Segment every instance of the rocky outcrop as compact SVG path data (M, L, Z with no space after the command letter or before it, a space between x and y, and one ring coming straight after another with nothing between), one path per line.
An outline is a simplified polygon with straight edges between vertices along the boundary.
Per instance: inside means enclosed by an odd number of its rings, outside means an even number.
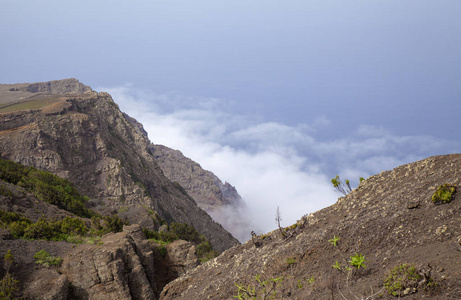
M20 87L19 90L24 91L31 93L40 93L57 95L62 94L81 94L93 91L90 87L83 84L76 79L72 78L70 79L50 81L48 82L33 83L23 87Z
M125 226L123 232L105 235L101 240L99 245L80 246L70 253L66 258L61 271L67 278L71 286L71 295L79 299L155 299L157 289L154 279L155 270L154 261L154 254L139 225Z
M140 225L132 225L123 227L123 232L107 234L97 244L76 245L55 242L14 240L5 241L0 246L1 253L7 249L11 249L16 262L12 270L16 279L20 281L20 288L23 298L30 299L63 300L68 299L87 299L91 300L106 299L122 300L131 299L157 299L165 283L191 270L199 265L194 246L188 242L179 240L166 246L166 252L163 256L158 253L159 246L145 239ZM58 255L64 258L62 265L58 268L34 266L32 261L33 253L45 249L54 255Z
M31 83L7 84L0 84L0 110L7 110L9 106L15 105L15 104L35 101L50 98L50 95L79 94L91 93L92 89L78 81L77 79L72 78L70 79L58 80L49 82Z
M69 291L69 284L70 284L65 275L59 274L56 270L52 269L47 269L43 268L39 269L32 273L25 288L23 292L24 298L29 299L56 300L66 300L70 298Z
M196 252L195 247L192 243L182 240L178 240L166 246L167 254L166 260L167 258L171 270L175 273L176 277L183 275L190 271L199 265L199 261Z
M443 156L433 157L372 176L364 181L351 193L339 199L336 204L304 217L294 225L283 230L285 237L278 230L261 236L255 236L253 240L225 251L221 256L200 266L169 284L162 290L161 299L230 299L238 293L237 284L245 288L253 285L260 293L264 287L254 279L257 274L261 281L269 280L268 288L274 286L270 278L281 278L275 285L276 299L369 299L395 299L382 284L392 269L404 263L414 265L417 275L414 284L398 292L407 299L461 299L460 275L461 241L461 196L458 192L449 204L436 205L431 198L437 187L445 183L454 184L459 191L461 184L461 153ZM365 267L355 268L348 262L358 254L363 255Z
M17 99L0 109L0 157L52 172L71 181L81 193L90 197L92 208L102 213L106 214L141 206L154 211L168 222L175 221L192 225L209 240L214 248L221 252L239 242L221 226L212 220L210 216L196 205L195 201L185 193L179 186L174 184L166 177L149 149L151 143L131 118L125 116L107 93L97 93L75 80L66 80L47 83L10 85L0 85L0 89L8 100L21 93L24 101ZM130 223L137 223L136 215L127 213Z
M199 164L183 155L180 151L169 148L162 145L150 145L149 148L155 157L167 178L174 182L178 182L193 199L197 202L198 206L205 210L213 219L221 224L238 239L243 242L249 239L251 230L257 230L257 226L252 223L245 212L247 208L243 200L235 188L227 182L223 183L218 177L211 172L203 169Z

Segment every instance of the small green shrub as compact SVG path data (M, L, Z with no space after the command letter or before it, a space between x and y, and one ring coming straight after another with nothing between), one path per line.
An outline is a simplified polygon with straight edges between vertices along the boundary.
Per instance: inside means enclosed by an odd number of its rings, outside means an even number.
M419 275L415 266L408 264L402 264L397 266L391 270L389 275L384 281L384 286L388 292L390 294L394 296L403 296L403 292L408 288L417 288L419 281L423 279L421 275Z
M13 193L6 187L2 185L0 185L0 195L6 196L7 197L11 197L9 198L13 197Z
M366 268L365 264L363 264L367 261L365 261L365 257L361 254L354 253L356 254L350 257L352 258L349 261L350 264L354 267L358 269L360 269L360 267Z
M270 235L268 234L264 234L260 236L262 240L264 240L270 238Z
M196 248L196 253L199 258L201 262L207 261L213 258L218 256L219 254L217 251L213 250L213 249L209 241L204 241L197 245Z
M103 219L104 220L103 233L115 232L119 232L123 231L123 226L129 224L116 215L111 215L113 216L104 216Z
M289 265L292 265L296 263L296 259L294 257L290 257L286 259L285 258L285 263Z
M9 224L8 229L13 236L13 237L17 239L24 236L25 232L25 230L29 227L31 223L26 221L16 221Z
M238 289L237 294L232 297L242 300L251 299L251 300L262 299L276 299L278 291L280 285L283 280L283 277L273 278L272 277L266 280L261 280L259 275L255 276L256 284L247 284L249 285L242 284L240 285L236 283L235 284Z
M337 246L338 242L340 239L340 237L338 237L334 235L334 237L328 241L335 247Z
M159 253L163 259L164 258L165 258L167 254L167 250L165 246L164 245L160 245L157 249L158 249Z
M126 212L130 209L126 206L122 206L118 211L119 213Z
M336 177L331 179L331 183L332 183L334 188L339 192L344 195L346 195L352 191L352 189L350 185L350 181L347 179L345 180L345 184L343 183L339 177L339 175L336 175Z
M52 256L44 250L39 250L41 251L36 252L34 256L36 264L46 267L52 266L59 267L61 264L63 260L61 257L56 256Z
M452 184L448 184L446 183L439 186L436 191L433 195L432 197L432 201L436 204L445 204L450 202L453 200L455 192L456 192L456 186Z
M303 284L301 279L299 279L297 283L297 287L300 289L304 288L303 287Z
M284 230L286 231L296 229L298 226L298 224L296 223L290 226L285 228Z
M169 225L169 231L176 239L180 239L197 243L200 243L203 239L196 229L191 225L189 225L185 223L176 223L174 222Z
M341 271L342 270L341 267L340 263L337 261L336 260L335 264L332 265L332 267L336 269Z
M307 283L310 284L314 283L315 281L315 277L310 277L306 279Z
M52 222L44 218L40 218L37 222L32 224L24 230L24 238L29 239L44 239L48 240L52 239L55 235L55 229L57 229Z
M77 218L72 218L68 216L63 219L64 220L58 221L57 220L57 225L60 226L60 232L64 234L71 235L83 235L87 233L88 229L85 224L81 219Z

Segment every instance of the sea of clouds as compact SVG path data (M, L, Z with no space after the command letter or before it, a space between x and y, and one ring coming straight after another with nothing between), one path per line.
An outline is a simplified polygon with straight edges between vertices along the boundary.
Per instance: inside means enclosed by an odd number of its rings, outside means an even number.
M233 103L224 99L193 97L175 93L167 94L158 94L153 91L137 89L128 84L121 87L103 87L96 90L109 92L122 110L142 123L152 142L180 150L186 156L199 163L204 169L212 171L222 180L234 185L248 206L244 212L255 225L255 230L265 232L276 229L275 216L276 208L280 207L282 218L282 226L290 226L303 216L335 203L340 195L334 189L330 181L337 173L343 178L349 178L353 186L357 186L359 177L367 178L371 175L436 154L444 154L459 148L459 143L452 142L425 135L411 136L402 136L390 133L385 129L365 124L336 136L326 134L336 127L341 131L341 125L321 114L317 119L294 126L266 120L262 116L235 114L231 112ZM247 238L252 228L244 229L248 231ZM239 239L245 239L245 233Z

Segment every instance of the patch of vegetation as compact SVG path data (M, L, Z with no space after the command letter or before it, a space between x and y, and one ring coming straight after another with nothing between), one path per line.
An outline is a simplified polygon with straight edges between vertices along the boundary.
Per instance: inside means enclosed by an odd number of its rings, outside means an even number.
M334 262L336 263L331 266L339 271L343 271L343 269L347 271L351 271L351 269L349 266L355 267L357 270L361 268L366 268L365 262L369 261L365 261L365 257L364 255L355 253L355 255L352 255L349 261L348 260L349 265L346 264L346 263L341 265L341 263L337 261Z
M306 279L305 279L308 284L311 284L315 282L315 277L311 276L313 277L310 277Z
M341 271L342 269L340 264L337 260L335 263L335 264L332 265L332 267L336 269Z
M362 268L360 267L366 268L365 264L364 263L368 261L365 261L365 257L361 254L354 253L356 254L350 257L352 258L349 260L349 264L358 269Z
M92 228L88 228L83 220L79 218L73 218L68 216L61 220L51 220L43 217L34 223L28 218L18 213L0 210L0 227L8 229L14 238L34 239L39 239L80 243L87 243L87 240L93 239L97 239L97 237L110 232L120 232L127 223L120 219L117 215L104 217L96 216L92 218ZM90 236L83 237L88 234Z
M70 235L87 234L88 229L83 221L77 218L66 217L64 220L54 221L43 218L41 218L35 223L30 224L27 228L24 229L24 233L23 238L28 239L62 240L66 241L68 236Z
M436 286L436 284L431 277L426 278L420 274L415 266L411 264L402 264L397 266L391 270L389 275L384 281L384 286L390 295L396 296L400 297L403 296L405 291L416 292L417 287L423 283L425 289L431 288Z
M126 212L130 209L126 206L122 206L118 211L119 213Z
M452 184L448 184L446 183L439 186L436 191L433 195L432 197L432 201L436 204L445 204L450 202L453 200L455 192L456 192L456 186Z
M88 244L92 245L101 243L100 241L101 237L99 236L91 236L73 235L69 235L66 240L66 242L76 244Z
M287 231L295 229L298 227L298 223L294 223L294 224L290 226L285 228L284 230Z
M57 99L44 99L40 100L36 100L21 102L20 103L8 104L2 107L0 107L0 113L3 112L10 112L23 110L36 109L49 105L57 101L55 100Z
M165 258L167 254L167 250L165 246L166 245L161 245L157 248L159 252L159 253L163 259L164 258Z
M269 233L265 234L262 234L261 237L262 240L270 238L270 237Z
M121 232L124 225L129 225L129 222L123 220L117 215L108 216L104 216L96 215L91 218L92 227L90 231L90 235L96 235L101 236L108 233L113 232Z
M185 223L178 223L174 222L169 225L169 232L170 232L178 239L180 239L197 243L201 242L203 240L203 236L201 236L197 230L192 226Z
M340 239L340 237L338 237L334 235L334 237L328 241L335 247L337 246L338 242Z
M6 187L2 185L0 185L0 195L6 196L7 197L11 197L9 198L13 197L13 193Z
M9 248L4 257L4 266L6 273L4 277L0 281L0 299L17 299L19 295L19 286L18 288L19 281L15 279L13 274L9 271L14 262L14 258L10 249Z
M86 198L78 193L70 181L61 178L51 173L31 167L26 167L18 163L6 160L0 159L0 179L13 184L23 187L30 192L34 194L36 198L45 202L55 205L60 208L68 211L80 217L90 217L96 214L85 206Z
M213 250L213 249L209 241L207 240L206 240L197 245L196 248L196 253L202 263L209 260L213 258L218 256L219 254L217 251Z
M146 237L147 238L156 242L161 245L165 245L170 243L176 240L185 240L193 243L196 247L196 253L199 258L202 262L206 261L219 255L219 253L213 249L210 243L204 236L199 234L193 226L183 223L176 223L172 222L174 223L169 224L168 228L166 232L158 232L153 230L143 229L143 231Z
M331 183L332 183L334 188L339 192L344 195L346 195L352 191L352 189L350 185L350 181L347 179L346 178L345 183L342 182L338 174L336 177L332 179L331 178Z
M276 299L278 292L279 287L282 281L283 281L283 277L273 278L272 277L266 280L261 280L258 274L255 278L256 283L247 285L243 284L240 285L236 283L236 287L238 288L237 294L232 297L242 300L251 299Z
M64 259L58 256L52 256L47 252L45 250L41 250L37 252L36 252L34 256L36 264L46 267L54 266L58 268L61 264L63 260Z
M285 258L285 263L288 265L292 265L296 263L296 259L294 257L290 257L286 259Z

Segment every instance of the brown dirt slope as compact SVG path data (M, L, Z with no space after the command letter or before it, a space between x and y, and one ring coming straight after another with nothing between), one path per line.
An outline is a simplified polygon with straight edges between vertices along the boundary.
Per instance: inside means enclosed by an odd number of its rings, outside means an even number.
M257 291L262 291L261 285L254 278L259 274L261 280L283 277L275 286L277 293L275 299L397 299L385 290L383 282L395 267L405 263L415 265L416 278L412 285L408 275L399 277L408 279L401 291L395 291L408 299L461 299L461 192L455 193L453 201L447 204L435 205L431 198L437 187L445 183L455 184L460 190L461 180L461 154L432 157L396 168L371 177L362 182L352 193L338 199L337 203L303 218L295 225L285 231L286 237L282 237L278 230L227 250L222 255L167 285L162 292L161 299L233 299L238 290L235 284L255 286ZM366 268L355 269L348 262L356 253L364 255ZM336 247L330 242L335 236L339 238ZM333 267L337 261L341 271ZM349 265L351 272L345 269Z

